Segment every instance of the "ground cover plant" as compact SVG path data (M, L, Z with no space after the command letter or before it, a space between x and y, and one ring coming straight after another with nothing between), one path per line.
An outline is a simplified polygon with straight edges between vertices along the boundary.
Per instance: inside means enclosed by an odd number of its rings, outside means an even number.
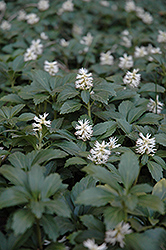
M166 250L166 217L165 213L166 203L166 97L165 93L166 83L166 1L139 0L135 1L73 0L27 0L7 1L0 0L0 159L0 250L84 250L88 249L93 250Z

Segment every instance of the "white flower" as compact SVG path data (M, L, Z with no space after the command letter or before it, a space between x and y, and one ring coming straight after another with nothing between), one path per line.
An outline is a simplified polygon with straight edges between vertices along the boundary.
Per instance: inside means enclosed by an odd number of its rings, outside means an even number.
M39 119L36 115L34 118L34 119L36 123L34 123L32 124L33 128L34 131L38 131L42 130L42 125L46 125L44 126L49 127L51 126L51 122L50 120L46 121L46 117L48 116L48 113L44 113L42 117L42 115L39 115Z
M43 32L42 31L40 35L41 39L46 40L48 39L48 36Z
M109 230L106 232L106 236L105 241L110 244L115 245L117 241L119 243L121 248L123 248L125 244L124 239L126 234L128 234L132 233L132 229L131 231L130 226L128 223L124 223L123 221L121 222L116 226L114 230Z
M139 83L140 83L141 75L142 74L138 74L136 73L140 70L138 69L134 69L133 72L128 71L123 79L124 84L129 85L132 87L138 87Z
M10 30L11 29L11 25L8 21L4 20L3 20L0 26L1 29L4 30Z
M59 71L58 62L57 61L49 62L46 60L44 63L44 70L48 72L49 74L53 76Z
M29 47L26 51L26 53L24 55L24 61L27 62L25 61L36 60L37 58L37 54L34 52L35 51L30 48Z
M118 139L115 137L111 137L110 136L108 145L110 150L114 148L120 147L121 145L122 144L117 144Z
M26 18L28 24L35 24L39 21L39 17L34 13L31 13L27 15Z
M108 159L110 154L111 154L111 152L109 148L109 143L107 143L104 141L103 140L101 144L97 141L96 141L93 148L90 151L91 155L88 155L88 157L86 157L97 164L101 164L106 163Z
M107 51L106 53L101 52L100 55L100 64L103 65L113 65L114 61L114 57L111 55L111 51Z
M140 47L136 46L135 49L134 56L138 58L146 56L148 53L146 49L146 47L142 46Z
M147 49L148 54L162 54L162 52L160 48L158 47L154 47L150 44L148 44ZM153 61L154 60L152 56L149 56L148 59L149 61Z
M150 139L151 134L148 133L146 136L146 137L141 133L139 133L139 136L142 138L137 139L136 143L136 147L139 147L136 150L136 152L142 154L146 153L147 154L154 155L154 154L156 151L155 147L154 149L155 145L155 138L152 138Z
M102 0L101 2L100 0L100 4L105 7L109 7L109 2L107 1Z
M40 11L44 11L48 9L49 7L49 1L47 0L40 0L37 5L37 7Z
M6 8L6 3L4 1L0 1L0 11L4 11Z
M83 27L79 26L76 24L74 24L72 30L73 33L77 35L81 35L83 31Z
M152 15L148 12L144 12L144 13L141 17L142 21L146 24L151 24L153 20L153 19Z
M84 141L89 140L92 136L93 132L92 125L89 125L90 121L86 119L83 121L84 120L80 120L78 121L79 125L78 123L75 128L77 131L75 133L76 136L79 136L76 138L81 139Z
M149 102L147 105L147 110L154 113L160 114L162 110L162 108L164 104L159 101L159 97L160 96L156 95L156 100L152 100L150 97Z
M26 20L26 12L24 10L20 10L18 13L17 20L21 21Z
M83 242L83 245L89 249L90 250L106 250L107 248L106 244L104 242L103 244L99 246L96 244L95 245L95 240L93 239L87 239L87 240Z
M60 38L60 45L63 47L67 47L69 44L69 42L62 38L61 40Z
M142 17L144 14L144 9L141 7L136 7L136 14L139 18L143 18Z
M91 44L93 40L93 37L89 31L86 36L83 37L80 41L80 43L85 45L89 47Z
M73 0L66 0L68 1L64 2L58 12L59 16L60 15L64 12L66 11L70 12L74 10L74 5L72 1Z
M120 39L122 39L121 44L122 45L128 48L130 48L132 45L131 40L132 39L126 36L124 36Z
M129 0L129 1L126 2L125 7L126 12L131 12L136 10L136 6L134 2L134 1Z
M123 69L128 69L132 67L133 67L133 60L132 56L127 56L126 52L123 56L124 57L121 57L119 58L120 62L119 63L119 67Z
M159 34L157 38L157 42L161 43L165 43L166 41L166 32L159 30L159 32L158 30Z
M34 50L34 53L38 55L42 54L43 50L43 46L40 42L42 41L39 39L35 40L32 40L30 48L33 52Z
M86 90L92 88L90 87L94 87L93 86L92 80L93 81L92 73L88 73L88 70L84 68L80 68L82 69L79 69L77 76L76 75L75 87L79 89Z

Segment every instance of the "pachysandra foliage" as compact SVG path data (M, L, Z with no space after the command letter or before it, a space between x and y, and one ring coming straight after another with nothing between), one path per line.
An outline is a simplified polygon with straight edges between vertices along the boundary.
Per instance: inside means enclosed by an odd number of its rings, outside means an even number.
M78 0L40 0L8 1L0 0L0 146L0 250L45 250L117 250L121 249L132 250L153 250L166 249L166 174L166 97L165 93L166 83L166 28L165 1L144 1Z

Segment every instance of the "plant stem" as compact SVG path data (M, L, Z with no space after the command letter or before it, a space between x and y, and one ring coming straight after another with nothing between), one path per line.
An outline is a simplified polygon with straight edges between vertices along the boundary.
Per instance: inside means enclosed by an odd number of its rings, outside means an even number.
M41 232L40 228L39 219L36 218L36 226L37 232L37 236L39 247L40 250L43 250L42 243Z
M91 120L91 106L89 101L87 107L88 111L88 115Z

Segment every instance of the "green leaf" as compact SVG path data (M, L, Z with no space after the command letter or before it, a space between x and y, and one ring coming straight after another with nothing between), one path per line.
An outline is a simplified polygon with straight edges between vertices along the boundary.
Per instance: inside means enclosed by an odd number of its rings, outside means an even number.
M62 141L64 142L56 143L56 147L57 146L61 148L68 153L72 155L77 155L75 156L80 155L78 154L82 152L81 148L79 148L77 144L72 141Z
M139 205L144 207L151 208L152 210L160 212L162 214L164 214L164 204L159 197L154 195L147 194L145 195L138 196L138 203Z
M3 165L0 169L0 173L6 177L4 178L7 178L12 183L16 185L24 186L26 184L27 180L27 174L25 172L18 168L15 168L11 166L7 165Z
M45 100L49 99L49 95L40 93L41 94L35 94L33 98L34 104L37 105L44 102Z
M23 113L19 116L19 120L22 121L29 121L34 119L35 115L36 114L30 113Z
M10 94L6 95L0 98L0 101L8 102L15 103L24 103L24 100L20 98L17 94Z
M84 169L83 170L87 172L89 174L96 178L102 182L107 184L113 188L113 189L118 191L122 189L121 188L119 184L118 184L116 179L112 173L103 167L99 166L99 165L97 166L93 164L89 164L88 166L84 167Z
M166 179L164 178L162 179L158 182L157 182L153 188L153 190L152 194L157 196L162 200L166 200Z
M163 179L163 174L162 172L163 170L161 166L155 162L153 161L148 161L147 163L147 167L148 167L150 174L151 172L152 178L153 178L157 181L159 181L162 177Z
M50 93L51 91L50 87L49 82L50 77L48 73L44 71L40 70L35 70L31 73L32 75L33 80L37 81L43 89L44 90Z
M54 217L50 215L43 215L41 219L41 223L46 234L48 235L49 239L52 239L55 243L59 235L59 231L58 226L55 220L54 221Z
M124 132L126 133L124 134L129 134L130 133L132 129L132 125L129 124L126 120L122 119L118 119L116 120L118 125L123 131Z
M75 203L75 201L79 194L83 191L87 189L95 186L96 184L96 180L90 176L87 176L83 178L79 181L81 182L77 182L73 188L72 187L71 196L72 202Z
M81 91L81 97L84 103L85 102L87 105L90 99L90 95L89 91L85 90Z
M16 235L21 234L22 234L35 223L35 218L33 214L27 209L21 209L14 213L13 219L12 228L14 231Z
M148 114L144 114L136 123L137 124L147 124L145 125L150 124L158 124L158 121L162 119L162 117L160 115L152 113L146 113Z
M62 243L60 243L56 242L58 243L53 243L49 244L47 248L45 249L48 250L66 250L66 246Z
M129 112L128 117L128 121L130 124L134 122L139 119L142 114L146 111L146 107L144 107L140 106L142 107L132 108Z
M164 93L165 92L165 88L157 84L153 83L145 83L140 89L139 91L138 89L138 93L151 92Z
M30 195L23 187L19 186L15 186L4 190L1 194L0 197L0 208L3 208L18 205L22 204L26 204L31 197L30 196Z
M43 149L45 150L40 150L38 154L35 157L32 163L32 165L36 164L40 164L45 161L49 161L53 159L62 158L67 156L68 155L64 152L58 149Z
M125 120L127 120L127 117L129 112L134 106L134 104L130 101L126 100L128 101L125 101L121 102L121 103L118 108L119 110L119 111Z
M114 199L116 197L113 194L106 190L104 190L99 187L93 187L83 191L77 198L76 203L81 204L95 206L99 207L105 205Z
M71 212L63 197L58 198L57 199L55 195L55 200L52 200L45 202L45 206L47 206L47 209L48 213L52 213L52 214L56 213L59 216L66 217L70 217L70 214Z
M92 215L90 214L91 215L86 215L80 216L80 218L83 223L88 229L92 229L94 230L103 232L104 230L104 225L100 220L96 218Z
M15 71L21 71L25 63L24 61L24 57L21 55L20 55L16 57L12 63L12 69Z
M130 189L130 193L138 195L143 194L147 192L148 192L148 193L152 191L152 187L150 185L146 184L138 184L134 186Z
M100 135L106 132L108 128L109 124L109 122L105 122L101 123L97 123L93 128L93 135L95 136Z
M109 207L104 210L104 221L106 225L106 228L107 230L112 229L118 224L125 219L125 212L122 208L114 207Z
M130 188L134 181L137 177L139 173L139 164L137 156L134 153L130 152L126 152L121 156L121 160L119 166L119 172L121 176L122 181L124 185L127 190Z
M71 165L86 165L87 163L85 160L79 157L71 157L73 158L69 158L66 162L64 167L67 167Z
M49 197L55 194L61 186L62 184L62 182L60 178L59 174L53 173L55 174L50 174L50 175L46 177L42 185L41 195L42 199L44 199Z
M41 192L43 183L44 181L43 171L41 167L39 165L35 165L30 169L32 170L28 172L28 179L30 190L32 194L33 197L37 200Z
M164 133L160 133L155 135L156 141L158 143L166 147L166 134Z
M74 86L69 86L71 85L67 86L65 84L65 89L61 91L59 95L58 96L57 101L59 102L63 102L67 100L68 99L70 99L78 95L79 93L75 88Z
M41 201L33 201L33 199L30 203L31 212L33 213L36 218L40 219L41 218L43 213L44 213L44 208L45 210L44 203Z
M65 114L77 111L78 110L81 108L82 104L75 100L67 100L62 106L60 109L60 114Z
M20 152L16 152L14 153L9 156L9 160L10 162L15 168L26 169L26 159L25 161L26 156L22 153Z

